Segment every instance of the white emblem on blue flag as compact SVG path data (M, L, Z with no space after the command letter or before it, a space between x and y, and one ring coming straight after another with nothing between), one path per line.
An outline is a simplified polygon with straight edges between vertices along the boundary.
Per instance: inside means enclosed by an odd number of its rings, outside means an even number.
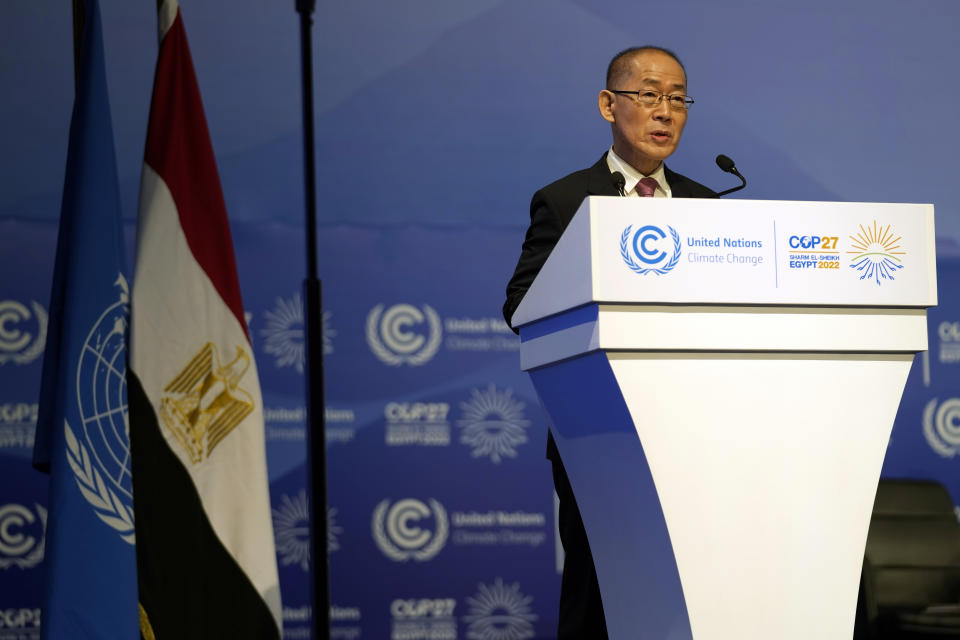
M135 544L132 484L131 478L129 430L126 397L126 330L129 302L129 288L126 280L121 273L114 284L119 288L118 300L103 311L86 337L78 363L76 381L77 403L81 422L73 427L64 420L67 458L79 490L101 520L115 530L123 540Z

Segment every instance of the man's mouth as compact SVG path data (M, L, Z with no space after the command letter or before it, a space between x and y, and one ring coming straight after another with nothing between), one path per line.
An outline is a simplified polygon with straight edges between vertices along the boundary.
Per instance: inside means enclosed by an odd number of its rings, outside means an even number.
M669 132L665 131L653 131L649 134L651 138L658 142L665 142L670 140L672 136Z

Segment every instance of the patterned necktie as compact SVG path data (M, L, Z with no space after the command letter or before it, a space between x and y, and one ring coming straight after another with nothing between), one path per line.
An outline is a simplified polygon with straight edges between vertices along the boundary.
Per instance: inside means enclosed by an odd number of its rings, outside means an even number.
M655 178L649 177L645 177L638 182L635 189L640 197L653 197L656 190L659 185Z

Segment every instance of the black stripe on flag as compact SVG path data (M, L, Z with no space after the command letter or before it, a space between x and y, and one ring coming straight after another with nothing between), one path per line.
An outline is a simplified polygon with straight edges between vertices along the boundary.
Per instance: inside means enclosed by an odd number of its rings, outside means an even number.
M130 425L130 433L136 526L139 596L157 640L228 639L280 640L276 624L266 604L245 573L218 539L203 508L199 495L188 473L162 436L156 415L135 373L128 368L128 412L136 422Z

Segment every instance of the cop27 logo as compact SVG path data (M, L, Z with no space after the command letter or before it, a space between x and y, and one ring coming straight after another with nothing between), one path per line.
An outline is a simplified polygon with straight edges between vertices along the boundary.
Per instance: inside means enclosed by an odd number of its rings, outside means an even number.
M417 499L409 498L400 500L391 505L389 500L384 500L378 504L373 513L372 531L375 542L385 555L396 562L405 562L411 558L418 561L426 561L432 559L445 545L449 531L449 523L445 509L436 499L428 499L429 505ZM428 527L431 519L433 523L432 530Z
M626 265L637 274L644 275L651 273L659 275L665 274L672 270L678 263L681 253L681 243L679 235L673 227L667 226L670 233L671 240L667 240L667 234L657 226L647 225L639 228L636 232L632 232L632 225L628 225L622 233L620 241L620 254Z
M859 280L874 280L878 287L881 283L881 279L893 281L895 272L903 268L902 260L906 252L901 250L901 237L891 230L891 226L879 227L875 219L872 226L859 225L859 233L855 236L850 236L852 250L846 252L851 255L850 267L861 274Z
M368 315L366 325L366 338L372 352L382 361L391 366L406 364L417 367L431 360L439 349L442 337L442 327L440 318L436 311L428 305L423 305L422 310L410 304L396 304L384 310L384 304L377 304Z

